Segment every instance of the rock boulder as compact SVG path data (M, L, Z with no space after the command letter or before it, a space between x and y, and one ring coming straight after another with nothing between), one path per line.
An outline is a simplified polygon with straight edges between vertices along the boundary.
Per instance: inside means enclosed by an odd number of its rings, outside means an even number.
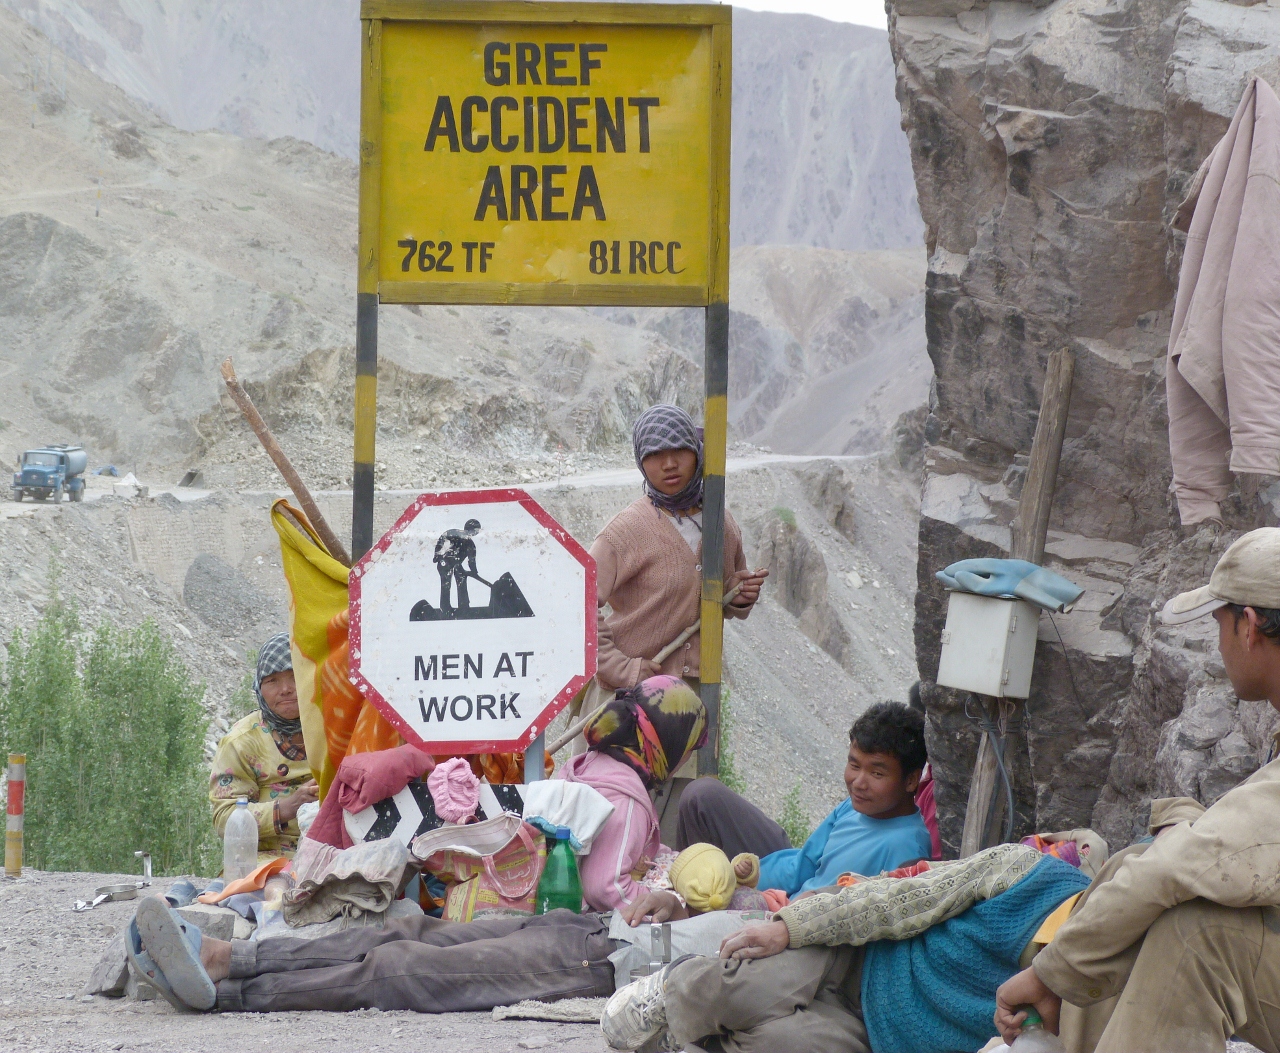
M1055 0L1049 3L989 3L966 0L889 0L890 40L930 257L925 302L928 348L937 375L926 422L916 635L945 842L956 848L977 740L961 697L932 685L946 600L932 573L958 558L1004 553L1036 422L1048 353L1064 346L1076 354L1075 380L1045 563L1088 590L1074 612L1042 621L1025 741L1014 762L1020 832L1092 824L1118 848L1142 828L1151 797L1178 793L1210 802L1265 759L1274 714L1234 700L1216 658L1210 623L1177 633L1154 626L1151 613L1178 589L1201 583L1234 532L1275 519L1254 481L1243 480L1225 531L1182 538L1171 499L1163 366L1182 243L1169 224L1197 167L1225 130L1250 75L1280 79L1280 9L1196 0Z

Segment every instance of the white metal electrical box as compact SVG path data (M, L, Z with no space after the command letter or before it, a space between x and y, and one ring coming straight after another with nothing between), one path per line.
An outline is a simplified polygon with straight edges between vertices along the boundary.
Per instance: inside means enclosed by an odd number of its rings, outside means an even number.
M950 592L937 679L939 685L996 697L1026 698L1029 693L1038 629L1039 608L1024 601L980 596L963 592Z

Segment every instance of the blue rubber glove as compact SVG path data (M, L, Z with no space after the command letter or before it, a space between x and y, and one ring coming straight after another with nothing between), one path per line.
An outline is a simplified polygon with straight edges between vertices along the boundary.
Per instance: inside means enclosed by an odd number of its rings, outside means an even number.
M1010 599L1022 599L1044 609L1061 612L1069 611L1084 590L1057 574L1024 560L987 558L957 561L935 575L948 589L986 596Z

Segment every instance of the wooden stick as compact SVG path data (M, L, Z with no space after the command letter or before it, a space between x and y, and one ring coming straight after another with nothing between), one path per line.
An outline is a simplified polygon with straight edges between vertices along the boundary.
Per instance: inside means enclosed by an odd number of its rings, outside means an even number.
M306 486L277 442L236 376L231 359L229 356L221 366L221 373L231 396L270 457L293 492L330 555L347 567L351 567L351 560L345 548L329 526Z
M547 746L547 754L553 754L577 737L595 714L595 710L578 720ZM682 632L677 638L660 650L653 660L656 664L660 664L699 631L701 622L700 618ZM742 586L740 582L723 595L722 605L728 605L739 593Z
M1043 558L1049 519L1067 421L1074 374L1074 356L1068 348L1049 354L1039 416L1017 514L1011 526L1011 557L1039 564ZM960 849L961 858L982 850L998 777L997 758L989 735L982 734L969 793ZM988 718L994 721L999 713L998 700L984 699ZM1011 752L1002 737L999 745L1008 770Z
M699 618L672 641L658 652L651 661L660 665L674 652L700 630L701 618ZM741 584L737 584L725 594L722 600L722 606L730 603L737 596L741 589Z

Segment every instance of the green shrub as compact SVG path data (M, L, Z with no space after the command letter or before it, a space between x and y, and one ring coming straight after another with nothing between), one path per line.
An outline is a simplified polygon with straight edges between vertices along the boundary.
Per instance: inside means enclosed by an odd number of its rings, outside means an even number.
M133 850L149 849L157 874L213 872L221 851L213 831L206 797L207 779L202 746L207 719L201 704L204 692L152 621L130 631L104 623L91 633L83 631L75 608L55 599L27 638L19 632L12 639L0 693L0 741L6 751L27 753L25 863L36 869L132 873L138 866Z
M730 746L732 726L732 711L730 705L730 691L727 687L722 689L720 705L720 733L721 749L719 767L719 779L728 788L741 796L746 796L746 786L736 766L736 757Z
M797 780L784 800L782 812L776 820L787 835L791 845L798 848L807 841L813 830L812 822L800 803L801 782Z
M795 512L789 508L778 506L772 509L776 516L789 527L793 529L797 527Z

